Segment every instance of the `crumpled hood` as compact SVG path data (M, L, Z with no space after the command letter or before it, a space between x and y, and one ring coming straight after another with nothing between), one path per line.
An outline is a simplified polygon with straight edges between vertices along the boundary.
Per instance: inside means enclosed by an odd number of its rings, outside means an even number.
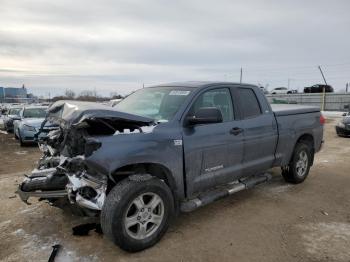
M26 118L28 119L23 119L22 122L23 124L37 128L39 128L43 122L44 122L45 118Z
M62 100L54 103L48 110L47 119L54 121L63 122L67 126L78 124L82 122L87 119L99 118L112 119L118 119L133 122L148 124L154 123L153 119L145 117L118 111L112 107L92 102Z

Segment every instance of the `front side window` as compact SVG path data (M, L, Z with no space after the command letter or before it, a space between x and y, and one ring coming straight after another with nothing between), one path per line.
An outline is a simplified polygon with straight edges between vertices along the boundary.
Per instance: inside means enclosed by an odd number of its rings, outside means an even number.
M160 87L155 88L147 88L139 90L127 97L117 104L114 108L121 111L128 113L134 114L147 117L154 119L158 121L168 121L172 119L180 107L191 92L191 89L180 88Z
M201 108L206 107L214 107L218 108L221 112L223 118L223 122L232 121L233 119L233 108L231 96L229 89L225 88L220 88L222 89L215 89L208 91L205 92L198 97L192 106L191 111L190 109L190 114L195 114L196 111Z
M44 108L27 108L29 109L24 109L23 113L23 117L26 118L45 118L46 114L46 109Z
M239 88L238 91L239 98L240 104L242 111L243 117L244 119L249 118L251 118L257 116L261 114L261 110L260 105L255 94L253 90L249 88Z

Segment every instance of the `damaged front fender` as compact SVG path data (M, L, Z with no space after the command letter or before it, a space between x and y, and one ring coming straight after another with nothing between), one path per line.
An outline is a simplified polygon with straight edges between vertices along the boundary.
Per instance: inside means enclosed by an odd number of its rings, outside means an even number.
M39 147L44 154L38 163L38 167L19 185L17 192L23 201L27 203L30 197L37 197L42 200L46 200L53 205L58 206L62 202L67 202L75 206L91 211L100 211L106 198L107 183L110 173L109 164L104 163L110 159L105 154L104 161L95 162L96 155L100 156L100 152L105 152L106 147L111 147L111 143L107 143L110 138L114 145L119 141L123 141L125 137L131 136L136 137L142 136L146 133L152 133L156 123L151 119L118 111L112 108L94 103L71 101L58 101L49 108L46 120L56 125L56 129L49 132L45 139L39 141ZM112 149L117 150L118 144ZM115 151L110 153L115 156ZM67 201L58 201L63 199Z

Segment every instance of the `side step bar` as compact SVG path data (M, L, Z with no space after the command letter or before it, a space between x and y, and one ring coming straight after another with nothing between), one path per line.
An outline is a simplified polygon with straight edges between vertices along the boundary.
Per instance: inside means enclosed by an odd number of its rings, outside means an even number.
M249 189L259 184L269 181L273 177L268 173L264 173L266 174L257 175L247 178L238 180L223 187L218 188L214 190L206 192L200 195L196 198L181 203L180 208L181 212L190 212L200 207L208 204L213 202L217 200L245 189Z

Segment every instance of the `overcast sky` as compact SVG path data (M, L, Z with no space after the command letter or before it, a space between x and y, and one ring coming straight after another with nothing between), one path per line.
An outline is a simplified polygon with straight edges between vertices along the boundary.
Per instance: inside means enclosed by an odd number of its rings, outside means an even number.
M338 90L345 88L345 83L350 81L350 0L309 1L293 0L284 1L248 0L238 1L176 0L136 1L132 0L90 1L84 0L34 1L0 0L0 86L20 86L24 83L29 90L39 95L62 95L67 87L77 92L96 89L99 94L108 95L111 91L125 94L140 87L160 83L187 80L214 80L239 81L239 70L243 66L243 81L248 83L268 85L270 89L279 86L287 86L290 78L290 88L300 88L323 81L316 65L322 65L328 81Z

